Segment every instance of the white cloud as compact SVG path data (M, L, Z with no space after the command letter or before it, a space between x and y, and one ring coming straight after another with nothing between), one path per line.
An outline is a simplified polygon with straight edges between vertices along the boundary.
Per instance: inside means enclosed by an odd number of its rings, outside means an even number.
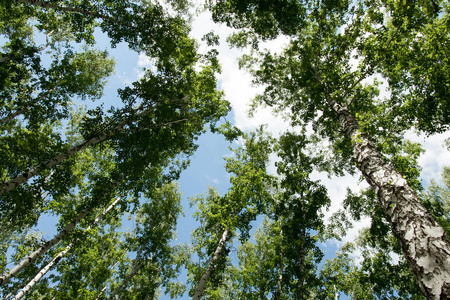
M411 131L404 136L408 139L412 140L412 141L421 143L424 149L425 149L425 153L420 156L419 160L419 164L422 168L421 179L425 187L430 183L431 179L439 180L444 166L450 166L450 151L445 147L444 142L445 139L450 138L450 132L440 134L436 134L429 137L427 137L423 134L419 135Z
M256 128L263 124L269 124L268 130L277 136L280 131L284 131L289 128L288 124L280 118L275 116L270 109L259 109L253 118L248 118L248 112L251 101L261 89L253 86L251 75L247 72L238 68L238 59L242 54L241 50L234 49L230 49L226 42L226 38L233 30L223 25L215 24L211 19L210 13L205 12L195 19L191 35L201 42L202 36L212 30L220 36L220 46L218 47L219 55L219 60L222 66L222 73L218 75L220 86L225 92L225 97L231 104L234 111L235 121L236 126L243 130L251 130ZM280 38L262 46L273 51L280 50L285 44L285 39ZM206 52L206 46L203 42L200 47L200 53Z
M153 59L149 57L142 52L141 52L138 57L138 61L137 64L138 68L136 68L137 75L138 79L142 78L144 76L146 68L152 71L153 72L157 72L156 67Z
M215 185L219 185L221 183L219 179L217 178L211 178L210 176L206 175L207 180L210 182L214 183Z
M138 57L138 63L137 63L139 68L144 68L149 67L153 65L152 60L153 59L144 54L146 53L141 52Z

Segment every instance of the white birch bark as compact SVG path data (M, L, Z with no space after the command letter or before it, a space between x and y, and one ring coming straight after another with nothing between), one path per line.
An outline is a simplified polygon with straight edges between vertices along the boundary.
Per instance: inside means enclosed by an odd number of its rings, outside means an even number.
M400 243L403 253L410 264L414 275L421 290L427 299L439 300L444 299L450 299L450 244L446 237L444 230L433 218L399 172L389 164L385 162L375 146L368 137L360 133L358 122L347 108L337 103L328 96L327 101L331 109L335 112L340 124L346 135L351 140L355 159L358 167L368 182L376 191L379 204L390 223L393 232Z
M7 300L8 299L16 293L22 288L22 285L20 285L14 289L15 290L11 292L3 298L3 300Z
M206 284L214 268L214 266L219 257L222 250L226 241L229 231L228 227L223 233L221 237L214 253L210 260L206 269L199 282L198 283L197 288L194 295L192 299L197 300L201 299L202 295L203 295Z
M1 285L7 282L13 277L15 276L26 267L34 262L39 257L49 250L52 247L69 234L75 227L93 208L88 208L84 210L61 231L50 240L43 245L24 259L16 266L12 269L0 277L0 285ZM119 196L110 206L103 211L101 215L97 217L93 224L95 224L115 206L121 199Z
M107 285L105 285L99 294L96 298L95 300L100 300L102 297L107 288Z
M86 141L68 150L67 153L60 154L53 158L48 160L43 164L35 168L28 170L21 175L2 184L3 187L0 191L0 195L10 191L26 181L36 175L41 171L46 168L50 168L60 163L71 156L87 148L97 144L105 140L122 129L126 123L125 121L118 125L112 130L100 136L97 136Z
M6 123L10 121L16 117L26 112L29 109L25 109L25 108L23 109L19 109L0 119L0 125L4 125Z
M297 297L298 300L302 300L304 295L303 291L304 287L305 267L305 263L306 255L305 247L306 231L304 227L300 228L301 234L301 248L302 246L300 253L300 267L299 265L300 271L300 275L298 279L297 288L298 288Z
M21 271L29 265L33 263L39 257L49 250L52 247L56 244L75 228L75 226L93 209L89 208L82 211L73 221L66 225L66 227L56 235L54 237L24 259L17 265L6 273L0 277L0 285L8 282L11 278L15 276Z
M138 254L133 264L132 270L121 284L121 285L116 288L113 293L109 298L109 300L113 300L118 293L124 289L126 289L130 281L136 274L139 270L142 263L143 262L139 255ZM121 296L120 295L119 300L123 297Z
M97 300L101 299L104 293L108 287L107 283L106 283L102 290L100 292L97 296L95 300ZM119 262L118 260L110 269L110 270L114 270L118 264Z
M282 285L283 273L281 270L280 272L277 283L277 288L274 294L273 300L280 300L282 288Z
M1 184L0 189L0 195L1 195L10 191L34 176L44 169L52 167L60 163L66 159L79 152L87 148L97 144L111 137L120 131L124 130L125 126L128 122L127 118L106 133L102 135L94 137L78 145L73 147L66 152L58 155L48 160L44 163L37 167L26 171L21 175L8 181ZM153 127L160 127L169 125L188 120L186 119L182 119L180 120L174 121L156 125ZM155 108L153 107L140 112L138 115L139 116L145 115ZM139 110L139 108L135 110L135 112Z
M11 299L14 300L18 300L20 299L29 292L44 275L55 265L61 260L70 249L71 248L73 244L71 243L62 251L49 263L43 268L40 271L16 296Z
M43 268L39 272L16 296L11 300L17 300L21 298L30 291L31 288L34 287L37 282L55 265L63 258L73 245L73 243L71 243L62 251L49 263ZM84 230L84 233L90 229L98 223L121 199L119 196L115 201L108 206L94 221L91 225Z
M277 288L274 294L273 299L275 300L279 300L281 299L282 287L282 283L284 271L283 258L282 256L281 260L282 262L281 266L277 283Z
M282 287L282 283L284 271L284 262L283 247L282 245L280 254L281 258L280 265L280 270L278 279L277 284L277 288L273 296L273 300L279 300L281 299ZM284 236L283 235L283 230L281 230L280 233L280 237ZM283 241L282 237L280 240Z

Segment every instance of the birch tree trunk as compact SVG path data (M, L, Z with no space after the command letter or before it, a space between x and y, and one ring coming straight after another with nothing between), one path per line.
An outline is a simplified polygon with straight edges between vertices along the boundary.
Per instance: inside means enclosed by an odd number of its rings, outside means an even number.
M279 300L281 299L282 287L282 283L284 271L284 257L283 252L284 254L283 247L283 242L282 242L281 246L280 259L280 270L278 279L277 284L277 288L274 294L273 295L273 300ZM281 230L280 233L281 241L283 241L282 237L283 237L283 230Z
M124 126L125 126L129 120L125 119L113 128L106 133L102 135L94 137L68 150L66 153L60 154L48 160L44 163L37 167L26 171L21 175L8 181L1 184L0 189L0 195L10 191L34 176L44 169L53 167L54 166L75 154L87 148L97 144L111 137L120 131L124 130ZM180 120L174 121L156 125L153 127L160 127L169 125L188 120L186 119L182 119ZM137 116L141 116L146 114L153 110L155 107L142 111ZM139 108L134 110L135 112L139 110Z
M100 300L103 296L104 292L106 291L108 287L107 283L105 283L105 285L101 291L100 292L95 299L96 300ZM110 269L110 270L114 270L118 264L119 262L118 260Z
M3 298L3 300L7 300L12 296L18 292L19 290L23 288L23 282L22 284L18 286L14 289L15 290L11 292Z
M44 275L55 265L60 261L71 248L73 244L71 243L62 251L49 263L43 268L40 271L16 296L11 299L14 300L18 300L20 299L29 292Z
M19 264L9 271L0 277L0 286L3 284L8 282L11 278L15 276L26 267L34 262L39 257L49 250L52 247L69 234L75 227L93 208L92 207L84 210L61 231L52 239L48 241L42 246L35 251L26 258L22 260ZM94 222L94 225L115 206L121 199L119 196L109 207L105 209L99 217L98 216Z
M306 254L305 247L306 231L304 227L303 226L300 230L301 236L301 243L302 247L300 253L300 267L299 265L300 271L300 275L298 279L297 288L298 288L297 297L298 300L302 300L304 297L303 298L304 292L305 264Z
M73 245L73 243L71 243L62 251L49 263L43 268L39 272L17 295L11 299L16 300L22 298L47 272L63 258ZM84 232L88 231L90 229L98 223L121 199L121 197L119 197L99 215L90 226L85 229Z
M0 285L8 282L11 278L15 276L26 267L34 262L39 257L60 241L62 239L70 233L75 226L91 211L91 207L82 211L73 221L66 225L66 227L56 235L55 234L54 238L48 241L43 245L24 259L17 265L9 271L0 277Z
M100 300L103 296L103 295L107 288L107 285L105 285L99 294L96 298L95 300Z
M0 119L0 125L4 125L6 123L10 121L16 117L28 111L28 109L24 108L23 109L19 109Z
M280 270L280 272L277 283L277 288L274 294L273 300L280 300L281 298L282 284L283 274Z
M50 168L60 163L71 156L89 147L97 144L105 140L113 135L119 131L125 126L126 122L122 122L110 131L100 136L94 137L68 150L67 153L60 154L53 158L48 160L43 164L35 168L27 170L21 175L2 184L2 188L0 191L0 195L4 193L8 192L25 182L36 175L41 171L46 168Z
M282 287L282 283L284 271L283 256L281 256L281 266L279 275L277 283L277 288L274 294L273 299L274 300L279 300L281 299Z
M407 182L397 170L384 161L382 157L368 137L360 133L358 122L348 109L328 97L327 101L330 107L334 111L345 134L351 141L355 159L359 168L370 185L375 189L380 207L391 224L392 231L400 243L403 253L410 264L413 273L421 290L427 299L437 300L442 299L450 299L450 244L445 235L444 229L437 223L423 205L416 194L409 186Z
M219 258L220 254L223 248L229 233L229 228L226 228L221 237L214 253L210 260L206 269L199 282L198 283L197 288L194 295L192 299L197 300L201 299L202 295L203 295L206 284L214 268L215 261L216 262Z
M128 285L130 280L134 277L139 270L142 263L143 262L139 254L138 254L133 264L132 270L131 271L122 283L122 284L115 289L112 295L107 299L112 300L113 300L118 293L124 289L126 289ZM120 299L123 297L121 296L118 298Z
M336 287L336 285L334 285L335 295L335 300L339 300L339 292Z

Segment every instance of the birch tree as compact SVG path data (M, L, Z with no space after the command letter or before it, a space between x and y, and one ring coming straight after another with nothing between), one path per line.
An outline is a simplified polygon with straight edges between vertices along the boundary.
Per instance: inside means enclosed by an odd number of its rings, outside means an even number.
M86 299L93 298L101 289L104 283L114 272L114 268L110 268L118 261L125 259L125 253L120 240L121 235L118 231L119 224L116 217L115 222L109 221L110 227L109 229L89 227L82 235L75 235L76 240L53 250L53 257L43 265L36 275L15 297L19 299L25 295L33 296L43 293L57 298L68 297L75 299ZM53 274L47 275L50 270L54 270Z
M369 84L362 82L378 71L386 73L387 52L393 58L392 45L406 41L405 36L411 41L430 24L446 17L438 13L448 6L447 2L436 4L436 9L428 2L419 2L409 6L403 6L396 1L386 3L376 2L367 3L361 2L285 2L273 12L270 4L247 1L238 4L221 1L213 4L213 16L218 20L244 29L244 33L233 37L235 44L245 45L252 38L272 38L283 32L291 37L290 43L282 54L278 55L265 52L247 59L247 66L253 68L255 83L266 85L265 92L256 99L256 103L265 104L284 112L290 117L292 124L311 124L316 133L331 142L336 158L347 163L347 169L351 171L355 164L366 180L376 191L379 206L390 223L394 235L399 241L403 252L424 295L430 299L439 299L450 294L449 254L450 246L443 228L437 224L399 171L387 162L379 147L383 142L399 141L408 123L401 121L403 116L390 112L395 111L394 105L402 102L380 99L377 84ZM399 72L404 72L406 79L413 69L399 66ZM425 116L415 114L413 121L421 122ZM388 79L388 83L395 96L396 86ZM441 118L440 124L445 127L449 124ZM424 97L419 100L425 102L428 98Z
M14 276L30 264L32 264L38 257L42 255L61 240L65 238L86 215L91 212L93 208L89 207L80 212L74 220L65 226L66 227L51 239L32 253L25 259L21 261L18 265L5 274L0 277L0 284L6 283L10 278ZM105 215L122 199L119 197L113 201L97 219L101 219Z
M239 230L241 242L249 237L250 222L256 219L257 215L263 212L265 203L271 198L268 189L272 178L265 173L272 142L271 138L264 135L261 128L258 132L244 135L245 146L234 150L236 157L226 158L226 170L236 175L230 179L232 186L225 196L220 196L212 187L208 192L207 197L199 196L191 200L199 206L195 216L202 226L193 232L194 248L199 258L199 264L190 263L188 267L192 287L190 293L195 299L199 299L206 294L212 296L223 280L223 273L228 263L227 256L230 250L228 244L232 239L234 234Z
M43 27L53 22L53 29L45 29L35 23L28 22L35 16L33 11L11 2L3 5L2 21L9 26L2 26L0 31L6 40L2 48L4 52L1 59L2 80L0 82L0 93L4 101L0 106L0 122L3 136L4 125L21 114L26 122L27 127L31 128L47 120L58 120L68 118L70 102L73 98L97 100L101 97L106 78L113 73L114 61L109 58L106 51L99 51L85 45L80 45L81 51L76 51L73 46L74 39L61 18L42 13L41 17L45 19ZM44 45L37 45L35 40L39 37L40 32L44 33L46 41Z
M25 182L29 176L42 172L47 172L48 167L58 165L74 155L78 155L83 150L94 145L107 140L116 150L114 159L117 163L117 174L127 172L127 182L133 184L137 182L151 186L152 181L142 182L143 173L160 172L166 167L173 171L171 180L176 179L177 173L187 165L183 161L183 157L189 156L196 149L195 142L195 137L203 132L204 125L227 113L229 108L227 102L222 100L222 93L215 91L216 82L214 78L214 71L210 68L206 67L198 73L187 72L167 72L163 75L157 76L150 74L133 88L124 89L123 94L124 102L130 102L129 106L113 112L111 117L104 118L101 111L95 108L84 121L81 129L85 140L76 146L68 149L66 153L62 153L34 168L30 169L27 173L7 182L2 186L17 187L20 182ZM128 108L139 100L151 99L157 92L161 98L139 104L137 109ZM176 89L184 89L189 95L184 97L173 99L181 96ZM7 199L10 192L1 198L8 207L11 203ZM166 82L170 79L170 85Z
M414 280L412 273L407 262L401 255L401 248L391 232L387 222L379 209L368 204L368 198L376 198L372 190L366 190L359 194L350 191L344 203L346 208L345 215L357 219L371 217L371 222L369 227L362 228L356 240L343 246L336 257L326 262L321 272L322 281L328 284L334 284L342 291L355 298L368 299L376 297L389 297L395 299L425 299ZM418 190L419 197L442 227L448 228L448 221L446 217L448 210L446 194L446 179L443 186L438 185L435 181L424 191ZM404 158L410 162L404 165L413 169L418 167L417 158L411 148L406 142ZM356 250L361 254L360 263L356 263L351 253ZM410 184L415 178L407 177ZM444 167L443 176L448 168Z
M186 21L183 17L187 10L181 10L180 14L170 15L165 7L157 2L142 1L138 2L126 0L117 1L113 4L106 1L86 1L82 3L75 1L68 1L64 3L55 3L48 1L38 1L18 0L10 8L22 7L31 13L43 27L50 31L56 26L56 22L49 21L48 16L60 19L68 24L70 32L75 36L77 42L84 41L92 45L95 41L93 34L95 28L100 28L111 40L112 47L123 41L127 43L130 49L139 52L144 51L149 57L157 57L162 60L167 60L179 49L193 46L181 42L186 35L187 27ZM174 8L183 8L175 3Z
M135 227L133 231L124 234L125 239L122 245L127 253L127 257L119 263L117 270L108 280L110 284L103 282L107 289L101 293L110 299L156 299L162 286L168 286L170 281L179 276L180 265L176 262L175 253L178 250L170 245L175 236L176 225L179 215L182 211L180 206L181 196L176 183L170 183L159 188L145 193L145 199L135 215Z
M277 171L280 176L280 186L279 196L273 207L273 218L280 223L281 246L281 264L279 268L281 282L277 282L277 290L272 290L272 294L288 295L292 298L301 299L311 299L315 297L321 285L316 276L317 266L322 260L323 254L318 245L319 239L324 234L324 212L332 202L327 194L326 188L318 181L309 179L314 167L314 160L308 155L307 151L312 145L303 134L284 133L279 139L278 148L278 155L282 160L276 163Z
M99 51L87 49L83 52L78 53L68 48L63 54L57 53L53 54L53 60L49 68L42 68L39 73L34 74L30 73L29 83L21 82L15 86L2 90L2 94L7 105L3 107L3 116L0 120L0 126L1 126L22 115L25 120L28 121L27 128L34 127L43 122L51 120L59 120L69 118L69 112L70 102L75 96L81 99L90 99L94 101L102 97L104 86L106 82L106 78L113 72L114 66L114 61L110 59L105 51Z
M254 241L247 241L239 246L238 253L239 262L237 266L230 267L228 271L232 288L226 287L221 292L229 299L320 299L319 292L324 289L316 274L323 256L322 251L319 247L319 239L324 240L325 227L323 220L323 213L330 203L325 187L318 182L309 178L314 166L314 160L308 154L308 150L311 145L304 134L288 132L281 135L275 147L280 160L276 162L277 172L279 176L277 184L273 186L273 200L266 203L266 215L260 227L253 236Z

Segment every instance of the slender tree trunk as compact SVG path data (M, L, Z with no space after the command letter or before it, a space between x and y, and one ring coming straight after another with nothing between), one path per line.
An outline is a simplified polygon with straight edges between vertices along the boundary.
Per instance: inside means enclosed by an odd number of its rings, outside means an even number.
M280 270L278 279L277 284L277 288L273 296L273 300L279 300L281 299L282 287L282 283L284 271L284 264L283 245L283 239L281 239L282 242L280 252L281 261L280 264ZM283 232L281 229L280 234L281 238L283 236Z
M298 291L297 292L297 298L298 300L302 300L304 297L304 293L305 263L306 255L305 246L306 232L305 228L302 227L300 230L301 236L301 248L302 246L300 253L300 264L299 268L300 268L299 276L297 286Z
M206 284L214 268L214 266L220 255L226 241L227 237L229 233L229 228L225 229L221 237L214 253L210 260L206 269L199 282L198 283L197 288L194 295L192 299L197 300L201 299L202 295L203 295Z
M279 300L281 299L282 289L282 283L284 271L284 260L282 256L281 258L281 266L277 283L277 288L274 294L273 299L274 300Z
M15 290L11 292L3 298L3 300L7 300L21 289L23 288L23 283L19 285L14 289Z
M10 191L34 176L44 169L52 167L60 163L71 156L87 148L97 144L111 137L120 131L124 130L124 126L125 126L129 120L125 119L113 128L106 133L102 135L94 137L68 150L66 153L60 154L51 159L48 160L44 163L36 168L27 170L21 175L15 178L1 184L0 189L0 195ZM182 119L179 120L157 125L153 127L160 127L169 125L188 120L186 119ZM153 108L145 110L138 114L138 116L144 115L150 112L154 107ZM135 111L140 110L136 109Z
M95 300L100 300L102 297L107 288L107 285L105 285L99 294L96 298Z
M55 265L60 261L71 248L73 244L71 243L62 251L49 263L43 268L42 268L36 276L11 300L18 300L20 299L29 292L44 275Z
M0 285L8 282L11 278L15 276L26 267L34 262L39 257L49 250L52 247L56 244L62 239L69 233L70 233L75 226L93 209L89 208L82 211L73 221L66 225L66 227L56 235L55 234L54 238L48 241L43 245L24 259L17 265L9 271L0 277Z
M11 300L17 300L23 297L47 272L63 258L73 245L73 243L71 243L62 251L49 263L43 268L39 272L19 293ZM88 227L83 231L85 232L94 226L122 199L119 197L100 214L89 227Z
M282 283L283 277L283 273L284 272L280 271L277 283L277 288L274 294L273 300L279 300L281 299Z
M336 285L334 285L335 295L335 300L339 300L339 292L336 287Z
M14 111L7 116L1 119L0 120L0 125L2 125L10 121L20 115L25 113L26 112L30 110L30 107L25 107L27 108L18 109Z
M400 243L403 253L411 265L412 271L421 290L427 299L437 300L442 299L450 299L450 244L445 235L444 230L433 218L399 172L389 164L385 162L375 146L368 137L360 133L358 122L347 108L337 103L328 96L327 101L330 107L335 113L347 137L351 140L355 158L357 165L370 185L374 188L378 196L378 202L386 217L391 224L392 231Z
M2 184L2 188L0 191L0 195L10 191L26 181L36 175L41 171L46 168L50 168L60 163L71 156L89 147L97 144L105 140L113 135L119 131L125 126L125 122L122 122L112 130L103 135L94 137L68 150L67 153L60 154L53 158L48 160L43 164L33 169L29 169L21 175Z
M95 300L97 300L101 299L104 293L108 287L107 283L105 283L105 286L103 288L97 296ZM119 262L118 260L110 269L110 270L114 270L118 264Z
M118 293L123 290L126 289L131 279L136 275L140 268L143 262L139 254L138 254L134 262L133 261L133 266L131 271L122 283L122 284L115 289L113 293L109 298L109 300L113 300ZM120 295L119 300L123 297L121 296Z
M15 276L26 267L34 262L39 257L49 250L52 247L69 234L75 227L93 208L91 207L84 210L61 231L52 239L48 241L42 246L35 251L26 258L22 260L19 264L9 271L0 277L0 285L9 281L13 277ZM119 196L109 207L104 210L100 216L96 218L95 224L101 218L109 212L121 199Z
M11 227L11 223L15 220L14 216L10 216L9 215L8 220L1 220L5 223L4 224L0 226L0 230L1 236L10 236L13 231L20 231L17 226L18 225L13 225L12 229ZM38 195L43 199L47 198L48 193L44 193L42 186L40 187L39 188L39 193ZM54 172L55 171L51 171L49 175L44 179L44 183L47 183L50 179ZM0 284L1 286L1 282L0 280Z

